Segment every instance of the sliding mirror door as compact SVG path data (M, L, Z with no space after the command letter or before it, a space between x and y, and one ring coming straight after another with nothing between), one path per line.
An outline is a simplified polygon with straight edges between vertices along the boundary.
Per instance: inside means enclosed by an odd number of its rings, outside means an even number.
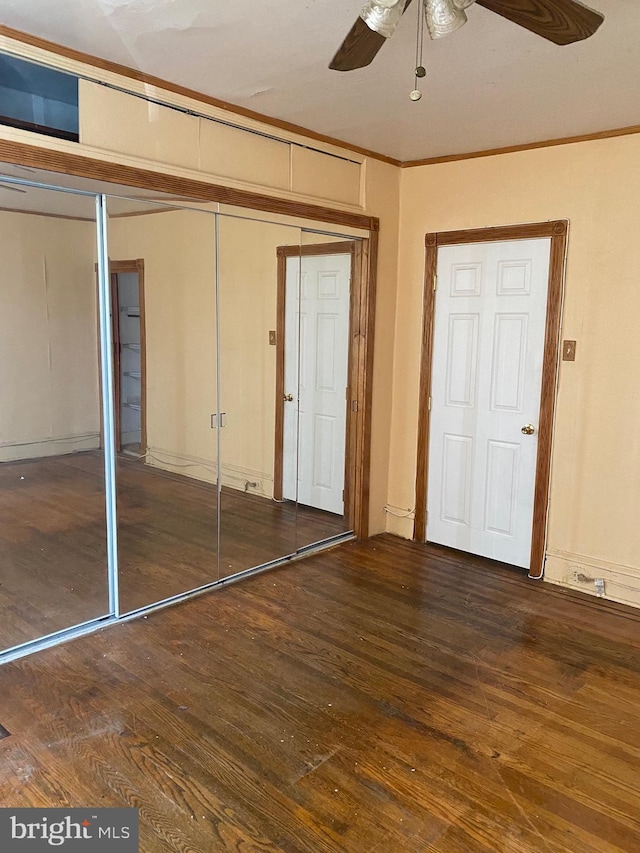
M289 419L295 429L297 375L295 341L291 352L294 374L287 377L288 386L283 375L284 332L279 316L279 257L291 247L299 252L300 229L286 225L220 215L218 221L220 344L220 521L220 577L224 578L295 553L297 548L295 477L298 463L297 444L293 442L285 459L277 439L283 420ZM282 490L283 473L285 469L293 474L293 486L285 495Z
M208 213L110 197L108 233L112 319L118 532L118 570L120 610L125 614L217 581L217 400L215 215Z
M104 456L101 435L101 407L96 264L97 258L96 197L13 184L0 178L0 243L2 250L2 281L0 285L0 651L109 615L110 608L108 583Z
M297 337L299 370L298 375L296 432L286 424L282 439L285 457L290 446L297 442L298 450L297 494L298 506L298 547L302 548L353 530L353 505L355 438L353 426L357 395L356 379L353 373L358 337L354 334L358 309L351 284L360 274L361 242L303 230L299 255L290 252L287 258L284 293L285 339L288 343ZM287 353L285 363L293 359Z

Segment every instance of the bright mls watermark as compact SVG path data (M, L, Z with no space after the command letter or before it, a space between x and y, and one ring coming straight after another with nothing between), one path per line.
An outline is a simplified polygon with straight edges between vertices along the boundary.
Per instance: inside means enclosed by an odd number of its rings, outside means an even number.
M129 808L71 809L22 809L0 808L0 852L5 853L41 853L45 851L60 850L69 853L139 853L138 836L138 810Z

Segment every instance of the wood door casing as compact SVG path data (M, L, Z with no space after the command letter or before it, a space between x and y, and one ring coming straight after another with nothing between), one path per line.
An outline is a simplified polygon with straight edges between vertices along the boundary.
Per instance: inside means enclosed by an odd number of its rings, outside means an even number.
M282 246L277 249L276 369L275 400L274 498L282 501L283 491L284 403L286 280L286 262L288 257L311 257L324 255L351 254L351 284L349 298L350 305L346 410L344 494L344 515L357 536L365 536L369 518L363 526L363 502L357 486L358 472L365 463L364 457L358 459L358 431L364 429L366 408L359 412L357 390L361 383L360 376L366 366L361 361L357 345L360 323L358 315L364 290L368 290L362 258L363 243L369 242L356 240L300 246Z
M416 493L414 531L414 540L424 542L426 537L427 496L431 382L433 355L434 287L439 246L469 243L547 237L551 240L550 261L539 420L531 552L529 571L531 577L542 577L547 524L555 393L558 368L560 326L568 223L564 219L547 222L446 232L428 233L425 238L425 277L421 367L418 420L418 441L416 471Z

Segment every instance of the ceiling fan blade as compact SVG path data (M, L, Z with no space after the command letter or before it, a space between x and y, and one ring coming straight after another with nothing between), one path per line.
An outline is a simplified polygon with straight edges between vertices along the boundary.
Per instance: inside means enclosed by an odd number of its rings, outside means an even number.
M475 0L478 4L540 36L559 45L567 45L587 38L594 34L604 20L604 16L574 0Z
M349 71L364 67L371 63L387 39L375 31L370 29L362 18L358 17L356 21L329 65L330 70ZM412 0L407 0L404 8L405 12Z

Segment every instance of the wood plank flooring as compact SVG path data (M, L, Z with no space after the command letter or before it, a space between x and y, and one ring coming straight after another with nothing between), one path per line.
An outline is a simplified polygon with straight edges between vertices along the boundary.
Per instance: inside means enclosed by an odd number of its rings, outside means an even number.
M345 531L346 525L342 517L289 503L282 504L232 489L223 489L219 520L216 488L200 481L154 469L142 463L120 458L117 467L120 602L125 613L295 552L299 548ZM108 592L103 461L100 453L86 453L0 464L0 651L102 616L108 612Z
M133 806L140 809L142 853L233 851L245 853L330 853L636 853L640 848L640 614L633 610L527 580L521 572L482 560L385 536L333 550L0 668L1 723L12 734L0 742L0 806Z

